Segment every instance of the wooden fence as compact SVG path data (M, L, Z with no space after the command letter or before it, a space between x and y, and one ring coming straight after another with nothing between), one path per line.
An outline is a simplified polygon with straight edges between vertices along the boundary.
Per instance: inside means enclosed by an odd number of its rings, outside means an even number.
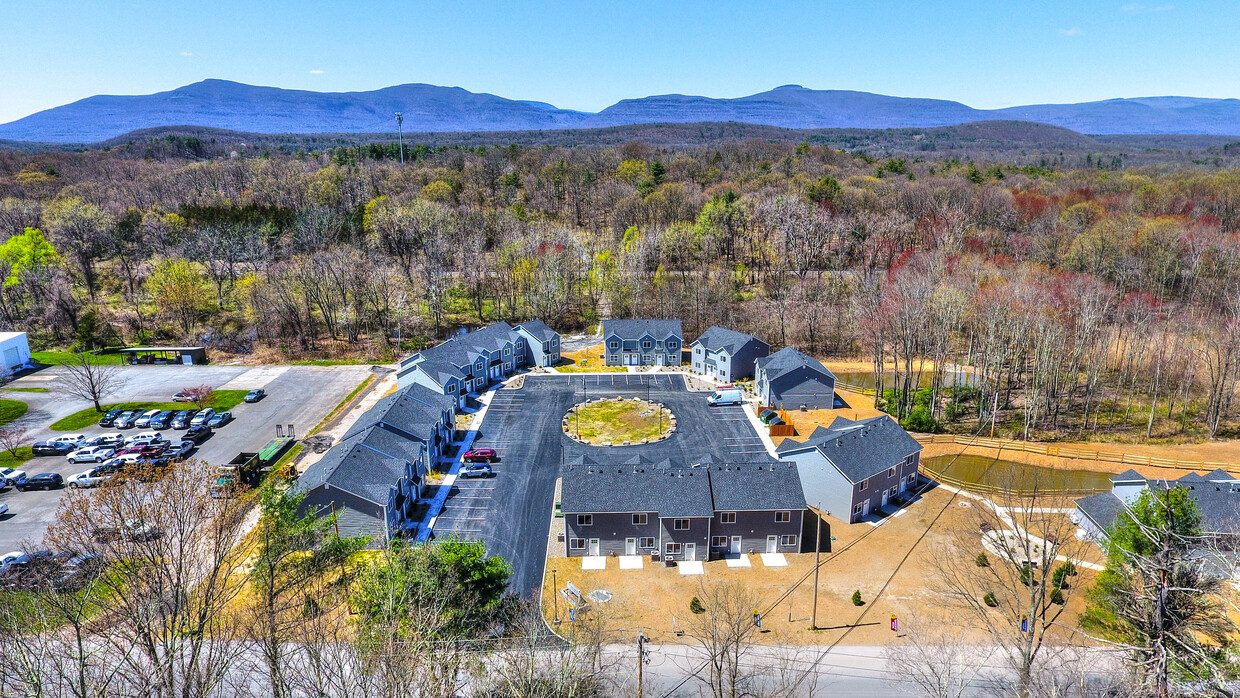
M878 391L874 388L846 383L838 382L836 384L836 388L856 393L874 396Z
M1203 461L1188 461L1130 454L1065 447L1055 445L993 438L946 434L915 434L914 439L923 444L953 444L1022 452L1071 459L1090 460L1127 465L1198 471L1221 469L1233 472L1240 472L1240 464Z

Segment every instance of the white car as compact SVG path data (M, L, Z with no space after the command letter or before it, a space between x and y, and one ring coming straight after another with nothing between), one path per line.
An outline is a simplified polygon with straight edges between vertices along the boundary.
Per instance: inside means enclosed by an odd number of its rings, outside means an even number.
M111 478L111 475L101 473L96 469L92 469L87 471L70 476L67 481L68 486L74 488L86 488L96 486Z
M162 440L162 435L158 432L143 432L131 435L125 439L124 446L130 446L148 444L153 442Z
M137 428L145 428L149 426L151 419L158 415L163 410L157 409L152 409L145 412L135 420L134 425Z
M8 503L0 503L0 515L3 515L7 513L9 509Z
M118 433L109 433L94 436L87 439L81 444L82 448L102 446L116 446L124 442L124 436Z
M78 450L68 454L67 461L72 464L83 462L93 462L100 463L115 456L116 454L115 450L107 446L95 446Z
M25 471L11 468L0 468L0 476L3 476L4 480L3 486L8 486L22 480L27 479L28 475Z
M133 465L143 461L143 456L137 453L128 453L115 457L112 461L118 461L125 465Z
M87 440L86 434L76 433L74 434L64 434L49 440L49 443L65 443L77 448L81 446L81 444Z

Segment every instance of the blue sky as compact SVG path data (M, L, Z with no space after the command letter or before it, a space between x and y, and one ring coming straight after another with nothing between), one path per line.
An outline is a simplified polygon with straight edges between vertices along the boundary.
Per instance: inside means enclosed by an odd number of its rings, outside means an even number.
M732 98L791 83L822 89L854 89L895 95L954 99L979 108L1166 94L1240 98L1240 44L1233 37L1240 20L1240 3L1218 1L1120 2L1075 1L903 2L876 0L845 2L693 2L663 1L495 2L288 2L277 0L164 2L0 0L0 123L94 94L139 94L166 90L210 77L264 85L330 91L368 90L407 82L426 82L593 111L625 98L675 92Z

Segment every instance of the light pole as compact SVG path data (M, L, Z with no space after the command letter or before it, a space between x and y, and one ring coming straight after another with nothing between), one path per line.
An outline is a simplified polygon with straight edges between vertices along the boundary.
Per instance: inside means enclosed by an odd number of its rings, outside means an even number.
M398 111L399 112L395 112L395 116L398 127L398 137L399 145L400 161L403 165L405 161L403 149L403 113Z

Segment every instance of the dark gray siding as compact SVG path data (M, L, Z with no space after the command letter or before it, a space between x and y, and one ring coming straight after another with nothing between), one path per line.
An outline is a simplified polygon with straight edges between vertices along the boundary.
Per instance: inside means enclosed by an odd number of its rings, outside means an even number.
M593 514L593 526L577 526L577 514L565 512L565 525L566 529L565 544L566 555L570 557L584 556L589 554L589 539L598 538L600 542L599 555L624 555L626 538L637 538L640 546L640 537L655 537L656 548L637 548L637 554L650 555L657 547L660 534L657 513L647 512L647 525L633 525L633 513L615 513ZM573 550L571 544L573 538L583 539L587 542L583 549Z
M894 487L897 495L911 486L907 481L908 475L916 475L919 462L919 454L914 454L900 463L894 465L895 475L889 475L890 469L881 471L867 480L865 490L861 489L861 483L856 484L853 488L853 501L848 520L855 521L861 519L860 515L855 513L857 505L869 500L869 511L873 512L881 506L884 493L889 493Z
M372 547L384 544L387 539L386 513L384 508L337 488L321 486L308 491L299 510L299 516L316 510L320 516L330 515L334 501L337 515L337 526L342 537L368 536Z
M666 557L666 547L668 543L682 543L682 549L680 555L673 555L673 559L680 560L688 559L705 561L709 559L709 542L711 519L707 518L691 518L689 530L678 531L674 529L675 518L668 517L660 519L661 541L659 551L661 556ZM683 545L690 543L695 544L695 549L692 557L687 557Z
M834 404L834 392L835 384L833 379L807 367L804 367L778 377L769 386L769 404L792 410L804 405L812 409L831 409Z
M775 552L786 553L800 552L804 510L792 510L789 522L783 523L776 522L776 513L772 511L744 511L734 512L736 520L733 524L722 523L722 514L729 512L716 512L711 527L711 537L727 536L728 544L721 546L712 546L712 553L718 554L728 552L732 536L741 536L740 553L767 553L767 540L770 535L777 535ZM795 543L784 545L781 536L796 536Z

